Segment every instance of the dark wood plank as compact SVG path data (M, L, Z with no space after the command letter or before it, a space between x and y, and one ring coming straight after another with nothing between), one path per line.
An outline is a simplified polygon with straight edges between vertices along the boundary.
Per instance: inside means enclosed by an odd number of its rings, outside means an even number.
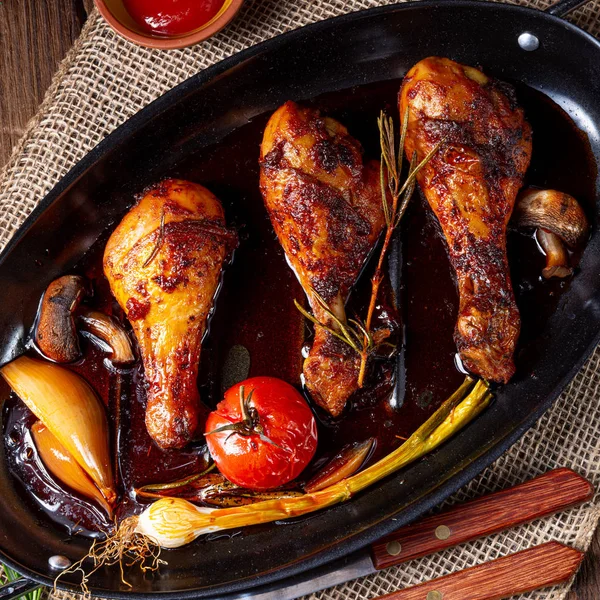
M23 134L26 124L35 113L45 93L60 62L79 33L87 14L83 0L5 0L0 5L0 165L5 164L13 146Z
M575 579L573 587L567 599L568 600L598 600L600 597L600 526L596 531L590 548L587 553L579 571Z

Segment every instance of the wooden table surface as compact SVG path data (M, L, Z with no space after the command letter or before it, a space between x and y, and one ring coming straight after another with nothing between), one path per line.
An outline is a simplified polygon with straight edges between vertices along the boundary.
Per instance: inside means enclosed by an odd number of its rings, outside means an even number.
M21 136L28 121L34 114L44 94L59 63L77 36L92 5L92 0L0 0L0 166L4 164L10 155L13 146ZM600 600L600 527L595 535L594 542L578 575L568 600Z

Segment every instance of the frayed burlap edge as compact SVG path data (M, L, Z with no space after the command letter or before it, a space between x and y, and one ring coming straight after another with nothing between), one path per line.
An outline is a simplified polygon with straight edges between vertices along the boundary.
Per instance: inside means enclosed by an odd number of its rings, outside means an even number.
M227 56L279 33L325 18L354 10L391 3L385 0L312 0L308 2L285 0L255 0L246 2L243 17L214 38L192 49L164 52L141 49L117 37L102 21L96 11L92 13L79 38L60 66L36 116L28 123L24 134L0 175L0 205L4 207L4 214L0 215L0 244L4 245L24 218L69 168L106 135L142 107L187 77ZM457 502L518 483L554 467L570 466L590 478L597 488L600 481L600 459L597 440L600 433L600 355L597 350L555 405L526 435L495 463L447 502ZM597 496L591 503L550 518L403 565L311 596L311 600L332 600L369 598L471 566L554 538L584 550L588 547L600 516ZM598 5L589 5L573 16L575 22L596 35L600 30ZM563 600L570 585L562 585L553 590L523 595L522 599ZM517 3L544 8L551 3L547 0ZM70 594L59 593L58 598L73 598Z

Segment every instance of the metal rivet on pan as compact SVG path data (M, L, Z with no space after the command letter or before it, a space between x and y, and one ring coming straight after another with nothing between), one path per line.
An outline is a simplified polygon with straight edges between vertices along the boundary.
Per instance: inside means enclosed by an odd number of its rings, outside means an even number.
M436 538L440 540L446 540L450 537L451 533L451 532L450 528L444 525L441 525L436 528L435 533Z
M521 48L526 51L534 51L538 49L540 45L539 39L535 35L525 32L518 36L518 43Z
M441 592L434 590L427 593L426 600L443 600L443 596Z
M399 555L402 550L402 548L401 544L397 541L392 541L387 543L386 547L386 551L387 551L389 555L395 556Z
M62 570L66 569L71 566L71 562L66 556L60 555L52 555L48 560L49 566L53 569L58 570Z

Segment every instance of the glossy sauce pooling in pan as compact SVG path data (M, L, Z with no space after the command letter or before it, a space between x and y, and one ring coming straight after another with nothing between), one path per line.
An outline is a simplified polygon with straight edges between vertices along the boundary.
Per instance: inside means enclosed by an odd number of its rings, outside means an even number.
M250 352L249 375L275 376L301 387L302 348L310 342L310 329L293 305L293 299L303 300L303 292L285 261L263 205L258 186L258 148L270 111L230 134L219 145L198 151L159 178L170 176L203 183L223 201L228 225L239 230L240 244L226 270L212 320L204 342L198 384L203 401L214 407L222 395L223 368L232 347L240 344ZM425 202L416 194L402 223L401 242L395 244L389 261L392 281L397 290L401 316L400 351L398 362L377 362L380 385L352 398L347 412L336 421L317 410L320 440L313 471L344 444L374 436L378 444L370 460L379 458L401 443L463 379L454 362L456 349L452 338L458 301L446 252L438 227ZM119 375L106 370L101 352L84 342L85 359L72 367L87 378L108 406L112 425L121 431L112 441L119 454L117 474L124 498L116 516L124 515L140 508L130 494L133 488L144 484L178 479L202 469L207 458L202 443L179 451L162 451L150 441L144 425L145 391L140 363ZM564 112L539 93L519 85L516 92L534 131L533 156L526 183L563 189L582 201L595 196L585 180L571 181L572 172L595 171L588 147ZM82 499L65 500L64 491L48 490L25 426L33 421L22 404L13 399L3 405L4 443L10 469L24 491L25 502L33 502L31 492L52 518L78 533L106 527L101 514ZM521 354L539 334L570 281L541 281L540 273L544 262L532 237L509 232L508 251L514 290L522 318L522 330L516 356L518 370ZM309 103L342 122L362 144L367 158L379 158L377 118L382 107L395 116L399 80L328 94ZM100 266L109 230L84 257L76 271L91 278L96 291L93 307L118 315L118 307L110 294ZM351 296L347 312L363 315L369 292L369 267ZM389 287L383 297L382 312L393 299Z

